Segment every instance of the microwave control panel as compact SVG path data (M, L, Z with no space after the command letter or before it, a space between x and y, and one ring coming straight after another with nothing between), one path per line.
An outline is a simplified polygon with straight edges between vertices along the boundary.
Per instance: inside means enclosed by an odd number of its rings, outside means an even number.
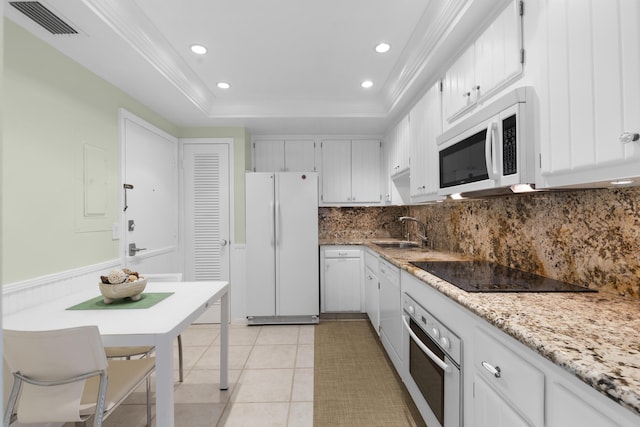
M503 147L502 151L503 155L503 176L510 175L517 173L517 139L516 116L513 115L502 120L502 131L503 139L502 143Z

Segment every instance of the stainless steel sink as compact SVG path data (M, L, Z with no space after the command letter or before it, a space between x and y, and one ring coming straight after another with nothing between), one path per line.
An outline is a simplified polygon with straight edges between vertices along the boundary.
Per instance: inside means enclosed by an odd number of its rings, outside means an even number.
M420 244L415 242L409 241L398 241L394 242L373 242L374 244L383 248L396 248L400 249L409 248L416 248L420 247Z

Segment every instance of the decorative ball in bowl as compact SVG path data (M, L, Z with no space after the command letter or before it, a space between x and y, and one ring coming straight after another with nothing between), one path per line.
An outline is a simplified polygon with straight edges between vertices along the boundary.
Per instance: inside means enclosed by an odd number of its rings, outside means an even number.
M107 276L101 277L102 280L99 284L100 291L104 298L104 304L110 304L116 299L130 298L133 301L139 301L147 283L147 279L136 274L134 278L130 275L123 276L127 278L119 284L122 276L119 272L119 270L114 270Z

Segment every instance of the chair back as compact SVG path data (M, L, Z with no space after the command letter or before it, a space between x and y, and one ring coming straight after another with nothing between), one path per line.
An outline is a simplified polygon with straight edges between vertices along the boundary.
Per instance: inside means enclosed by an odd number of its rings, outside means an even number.
M13 383L13 377L8 366L4 357L3 358L3 397L2 408L6 408L7 406Z
M3 355L10 373L18 372L29 380L48 383L62 383L74 378L93 372L107 372L107 361L98 328L94 326L82 326L84 327L45 331L25 331L3 330ZM25 423L81 421L80 403L86 379L64 384L39 386L23 382L17 404L18 421Z

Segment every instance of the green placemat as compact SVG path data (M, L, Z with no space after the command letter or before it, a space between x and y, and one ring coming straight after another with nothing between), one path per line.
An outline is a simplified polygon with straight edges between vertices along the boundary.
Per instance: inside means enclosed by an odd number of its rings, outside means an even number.
M99 296L88 300L68 308L66 310L91 310L114 309L142 309L149 308L173 294L173 292L166 292L164 293L143 293L140 300L136 301L132 301L130 298L118 299L109 304L105 304L103 300L104 296Z

